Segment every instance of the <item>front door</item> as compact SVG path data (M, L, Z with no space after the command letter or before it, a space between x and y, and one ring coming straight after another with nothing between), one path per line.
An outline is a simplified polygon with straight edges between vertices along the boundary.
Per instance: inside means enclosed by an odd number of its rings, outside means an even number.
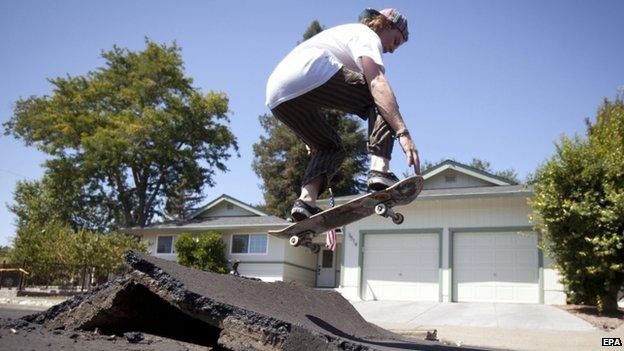
M335 256L333 251L325 249L321 249L318 255L317 276L317 287L335 287Z

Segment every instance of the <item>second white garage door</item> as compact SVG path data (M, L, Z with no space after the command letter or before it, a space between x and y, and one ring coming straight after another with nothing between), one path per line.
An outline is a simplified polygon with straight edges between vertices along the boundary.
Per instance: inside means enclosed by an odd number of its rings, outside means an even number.
M501 232L497 233L454 233L453 238L453 287L456 302L508 302L539 303L537 235L533 233Z
M366 234L364 238L362 284L362 299L367 300L425 301L439 301L439 239L438 234L431 234Z

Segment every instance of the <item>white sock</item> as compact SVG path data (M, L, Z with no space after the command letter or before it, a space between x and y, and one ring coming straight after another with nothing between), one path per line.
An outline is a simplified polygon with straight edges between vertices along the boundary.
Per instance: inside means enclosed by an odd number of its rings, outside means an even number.
M371 170L373 170L381 172L388 172L389 168L389 164L390 160L389 159L374 155L371 155L371 167L370 165Z
M316 205L316 199L312 197L312 194L308 192L309 191L305 188L302 188L301 195L299 198L301 200L305 202L309 205L313 207L317 206Z

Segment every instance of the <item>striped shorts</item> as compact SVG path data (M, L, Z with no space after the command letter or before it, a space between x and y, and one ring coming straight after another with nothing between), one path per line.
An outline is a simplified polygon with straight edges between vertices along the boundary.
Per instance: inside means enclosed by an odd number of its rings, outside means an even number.
M370 154L390 159L394 142L394 131L377 111L373 98L369 90L363 74L348 69L343 67L329 80L324 84L302 95L282 103L271 110L274 116L286 125L306 144L317 151L312 157L305 171L302 183L302 187L320 176L324 176L319 193L320 195L336 173L345 156L345 151L340 137L337 132L324 118L321 112L323 108L340 110L344 112L357 115L361 118L368 121L368 141L367 146Z

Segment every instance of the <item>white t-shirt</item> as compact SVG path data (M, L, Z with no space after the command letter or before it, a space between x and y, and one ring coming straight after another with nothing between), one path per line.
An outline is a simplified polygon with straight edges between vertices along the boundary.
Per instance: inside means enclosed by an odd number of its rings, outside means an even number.
M266 91L266 104L271 109L283 102L299 96L327 82L341 67L345 66L349 69L363 73L360 57L367 56L383 68L382 54L383 50L380 38L375 32L365 25L359 23L342 25L325 30L300 44L287 55L278 65L269 78Z

